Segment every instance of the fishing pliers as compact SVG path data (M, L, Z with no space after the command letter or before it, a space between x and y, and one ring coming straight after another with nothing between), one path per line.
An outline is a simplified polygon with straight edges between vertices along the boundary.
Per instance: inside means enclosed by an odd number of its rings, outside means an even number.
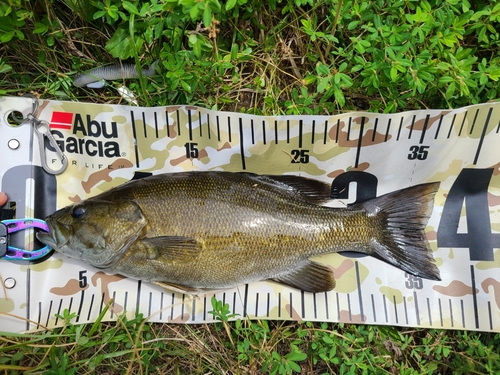
M26 250L14 247L9 245L9 235L19 231L31 228L37 228L49 233L49 229L45 221L39 219L29 218L27 219L11 219L0 221L0 259L9 260L17 260L32 261L41 259L50 253L52 249L48 246L35 250Z

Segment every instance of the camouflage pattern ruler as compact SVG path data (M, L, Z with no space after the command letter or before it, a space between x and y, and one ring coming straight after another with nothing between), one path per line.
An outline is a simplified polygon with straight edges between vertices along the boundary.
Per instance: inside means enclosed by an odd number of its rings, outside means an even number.
M329 293L310 294L270 282L242 285L232 290L216 291L195 299L142 282L104 273L57 253L44 262L33 264L1 261L0 331L26 331L61 325L60 315L66 310L77 314L76 322L91 322L110 304L104 319L111 320L125 312L131 316L138 311L158 322L197 323L213 321L210 300L213 295L229 304L233 313L252 318L308 320L491 331L500 331L500 135L500 103L489 103L451 110L421 110L387 115L357 112L328 116L260 116L223 112L188 106L146 108L51 101L41 101L38 118L49 122L51 133L69 161L67 169L59 175L52 175L41 168L41 151L29 124L17 126L12 119L12 112L25 116L31 111L32 99L4 97L0 99L0 187L16 205L16 217L43 217L56 209L99 193L133 178L164 172L195 170L247 171L262 174L293 174L311 177L331 183L334 200L327 205L342 207L346 204L421 183L435 181L441 183L426 232L443 281L434 282L415 277L371 257L348 254L331 254L317 259L334 269L337 287ZM61 163L47 142L44 156L48 167L57 170ZM15 239L33 247L33 235Z

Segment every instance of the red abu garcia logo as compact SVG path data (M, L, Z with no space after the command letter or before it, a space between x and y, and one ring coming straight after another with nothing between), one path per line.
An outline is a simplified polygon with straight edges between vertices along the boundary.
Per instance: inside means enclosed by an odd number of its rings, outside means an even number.
M86 115L84 120L81 114L69 112L61 112L53 111L50 123L51 132L60 148L66 153L73 154L85 154L89 156L95 156L112 158L121 156L119 145L117 141L118 137L118 128L116 122L112 122L109 124L104 121L99 122L92 119L90 115ZM65 137L66 131L71 131L72 135ZM48 148L55 151L49 144Z

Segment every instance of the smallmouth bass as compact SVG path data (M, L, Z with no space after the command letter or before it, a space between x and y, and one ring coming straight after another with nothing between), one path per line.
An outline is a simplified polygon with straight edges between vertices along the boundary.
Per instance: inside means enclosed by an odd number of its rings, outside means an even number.
M331 291L336 285L331 268L309 259L318 255L343 251L353 251L371 255L414 275L439 281L439 271L435 264L424 231L433 208L433 202L439 183L417 185L343 208L331 208L320 205L330 199L330 185L313 179L287 175L279 176L211 171L161 174L129 182L96 196L59 210L45 219L51 232L37 234L38 239L58 251L102 270L154 283L176 291L195 293L209 289L223 289L254 281L271 280L310 292Z

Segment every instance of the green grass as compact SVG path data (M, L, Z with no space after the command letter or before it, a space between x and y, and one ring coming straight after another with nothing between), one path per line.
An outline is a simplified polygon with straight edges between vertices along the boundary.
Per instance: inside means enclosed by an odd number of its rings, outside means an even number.
M453 108L498 99L500 71L500 6L493 1L335 0L233 0L125 1L41 0L36 2L9 0L0 3L0 95L19 95L31 93L43 98L104 103L125 103L115 89L121 82L113 82L105 90L76 89L70 82L77 72L122 59L147 65L159 58L161 63L157 77L127 83L142 105L192 104L210 108L259 114L324 114L355 110L391 112L423 108ZM240 320L227 323L227 311L215 302L214 309L221 322L216 324L187 326L149 323L144 317L74 326L65 315L65 328L34 334L4 334L0 336L0 373L93 374L258 374L262 373L343 374L494 374L500 372L500 334L354 325Z

